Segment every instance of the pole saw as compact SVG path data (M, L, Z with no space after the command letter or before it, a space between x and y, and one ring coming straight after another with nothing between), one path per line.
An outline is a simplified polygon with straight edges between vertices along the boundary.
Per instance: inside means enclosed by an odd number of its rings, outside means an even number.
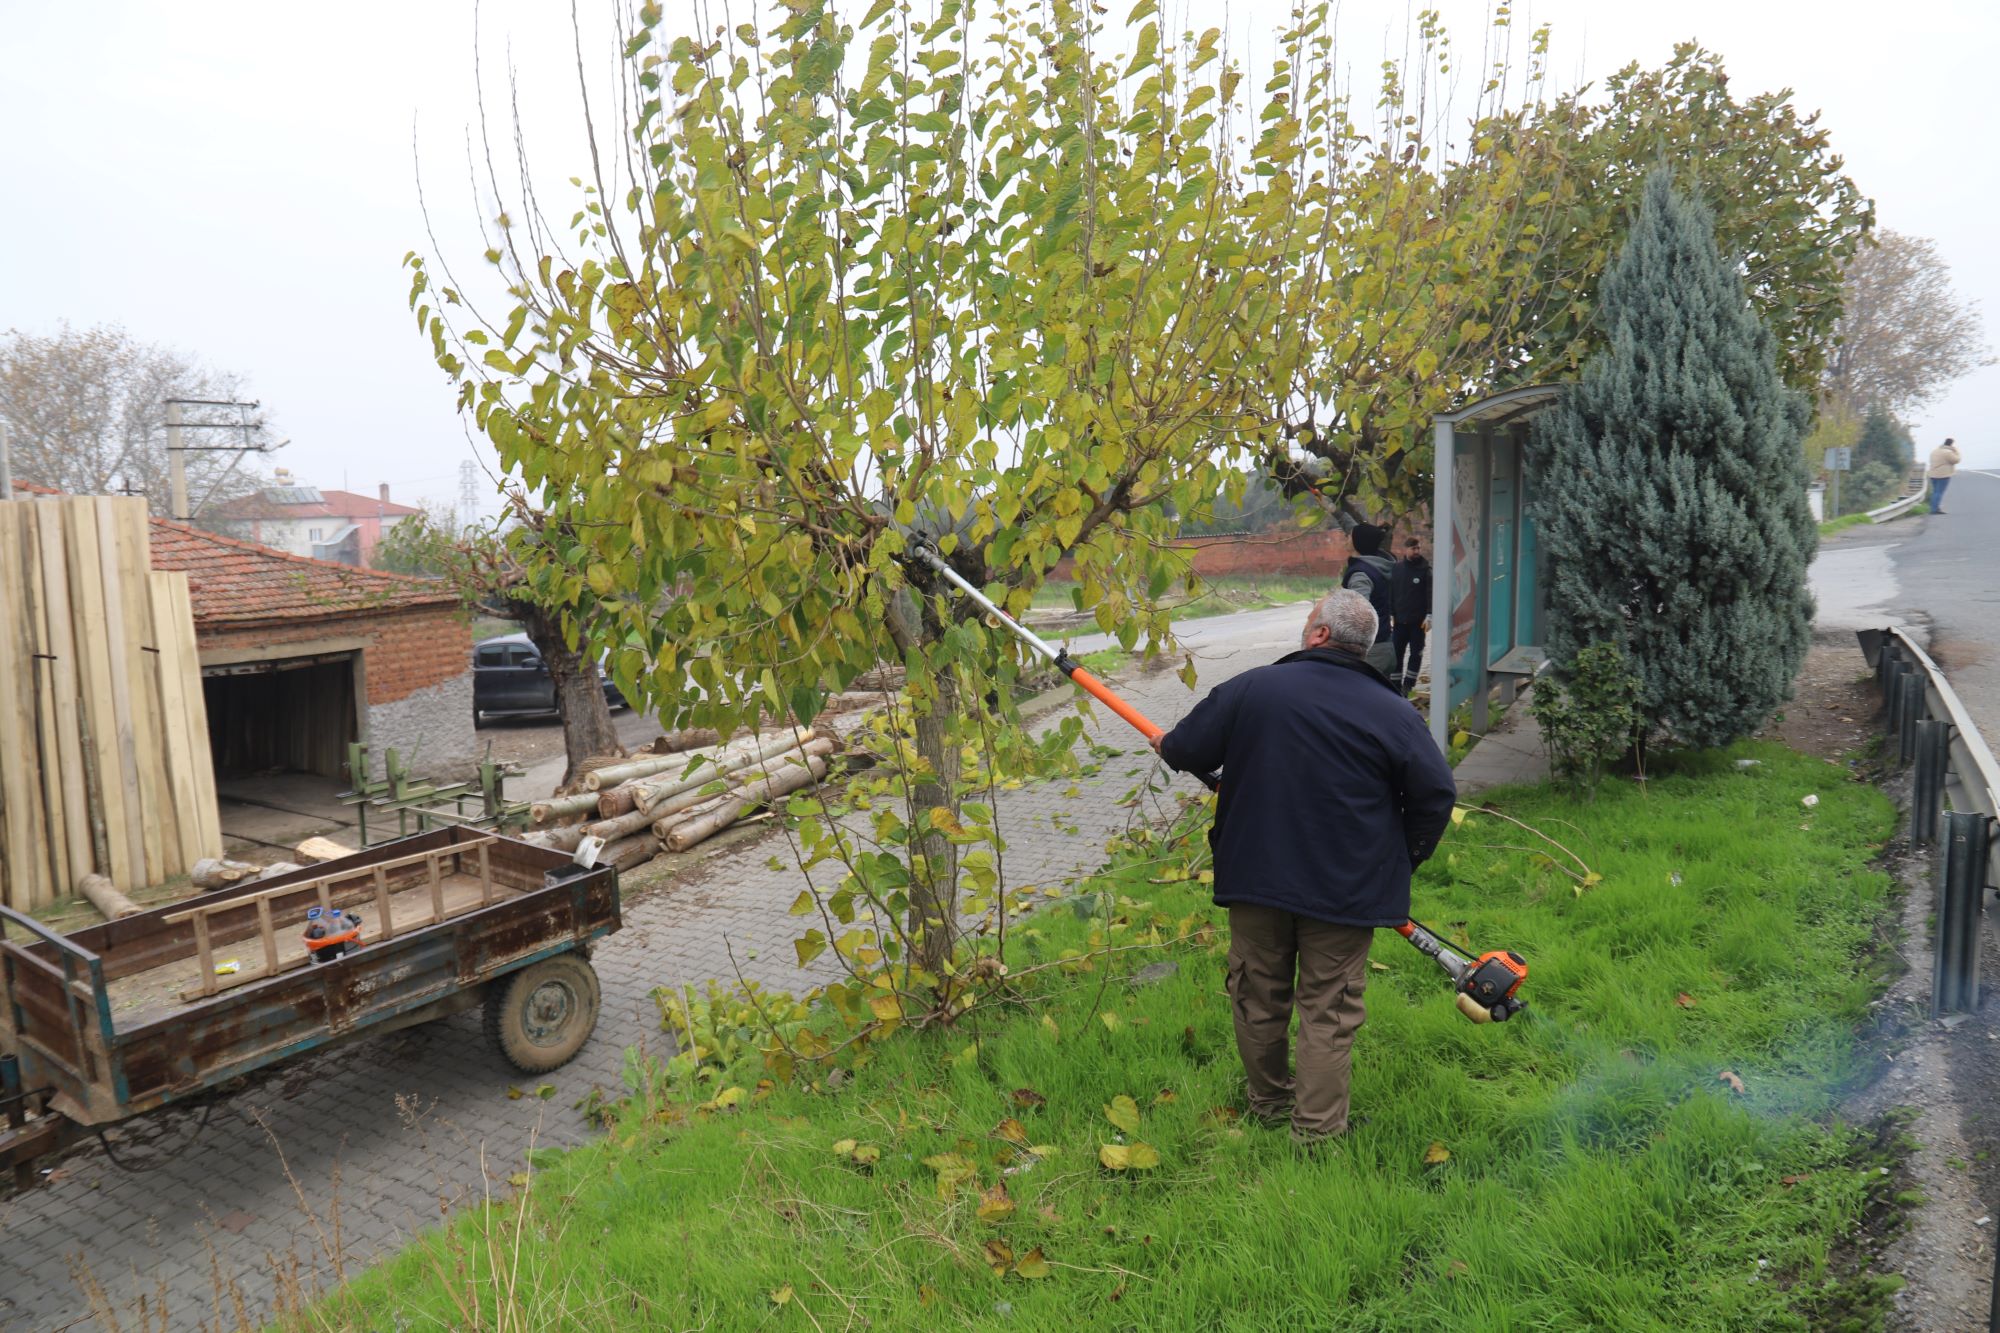
M1451 977L1458 1010L1474 1023L1504 1022L1527 1006L1517 993L1528 975L1528 966L1518 954L1505 950L1488 951L1472 959L1412 919L1393 928ZM1107 706L1151 743L1164 731L1070 656L1066 648L1058 649L1018 622L950 567L929 540L913 539L910 558L927 567L1065 675L1074 684ZM1221 775L1211 772L1194 775L1211 790L1220 790Z

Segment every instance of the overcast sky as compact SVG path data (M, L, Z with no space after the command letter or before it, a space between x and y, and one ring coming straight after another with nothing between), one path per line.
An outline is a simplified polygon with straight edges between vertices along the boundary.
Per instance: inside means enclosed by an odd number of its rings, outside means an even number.
M461 461L492 457L471 442L406 308L405 251L430 249L418 200L414 137L437 239L446 257L475 270L482 245L465 166L465 134L478 121L473 89L474 7L469 0L351 0L321 7L232 0L78 3L0 0L0 326L35 332L110 322L242 376L291 446L273 458L313 484L368 492L387 481L396 499L456 501ZM1978 302L2000 342L2000 260L1991 239L2000 186L1990 142L2000 7L1971 0L1910 0L1893 7L1842 0L1688 0L1672 5L1540 0L1529 19L1554 25L1553 64L1562 85L1595 79L1629 61L1663 64L1677 40L1693 37L1724 53L1738 96L1789 85L1802 108L1818 109L1884 227L1938 240L1962 295ZM566 7L553 0L486 0L479 39L492 99L511 59L519 71L538 177L555 184L586 168ZM1955 434L1974 466L2000 467L2000 367L1964 379L1917 426L1921 448ZM1345 58L1364 71L1401 42L1410 9L1384 0L1345 0L1342 29ZM1265 63L1276 2L1236 0L1232 45ZM1476 51L1488 6L1447 0L1439 6L1462 47ZM1188 0L1192 27L1222 22L1223 0ZM617 52L597 39L584 54L593 75L608 72ZM601 0L578 0L595 22Z

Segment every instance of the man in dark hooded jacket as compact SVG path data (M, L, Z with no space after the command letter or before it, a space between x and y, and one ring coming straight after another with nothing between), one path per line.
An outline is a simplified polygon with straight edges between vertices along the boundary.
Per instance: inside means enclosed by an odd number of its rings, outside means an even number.
M1366 651L1367 663L1388 678L1396 671L1392 638L1394 565L1386 552L1389 528L1363 523L1355 526L1349 535L1353 551L1344 569L1340 586L1365 597L1376 614L1378 623L1375 640Z
M1350 1047L1365 1017L1366 962L1373 928L1398 926L1409 918L1411 873L1433 852L1449 821L1456 795L1453 777L1419 715L1362 656L1376 640L1376 615L1360 594L1337 589L1312 608L1299 651L1222 683L1154 744L1164 762L1179 771L1223 771L1214 825L1214 901L1229 911L1228 989L1251 1115L1270 1125L1289 1120L1295 1140L1306 1144L1344 1133L1348 1125ZM1295 1007L1299 1022L1296 1080L1291 1073L1288 1030Z
M1391 678L1406 696L1413 690L1420 675L1426 635L1425 626L1430 616L1433 587L1431 565L1422 552L1420 539L1413 536L1404 539L1404 557L1395 563L1392 576L1392 593L1394 668Z

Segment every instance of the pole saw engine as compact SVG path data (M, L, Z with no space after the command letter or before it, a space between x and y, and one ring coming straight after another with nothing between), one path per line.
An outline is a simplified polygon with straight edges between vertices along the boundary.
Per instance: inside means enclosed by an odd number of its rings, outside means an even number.
M1517 993L1528 974L1527 963L1513 951L1489 951L1470 959L1414 921L1407 921L1394 928L1416 948L1437 963L1453 981L1457 1009L1474 1023L1504 1022L1527 1007ZM1151 741L1162 734L1162 730L1073 659L1065 649L1057 649L1003 611L943 560L933 543L921 537L913 537L906 560L926 567L979 607L986 614ZM1221 775L1206 773L1195 775L1212 790L1220 789Z
M1474 960L1464 956L1419 923L1408 921L1394 929L1419 950L1432 959L1453 979L1457 1009L1473 1023L1504 1022L1527 1005L1516 996L1529 971L1524 959L1511 951L1487 951Z

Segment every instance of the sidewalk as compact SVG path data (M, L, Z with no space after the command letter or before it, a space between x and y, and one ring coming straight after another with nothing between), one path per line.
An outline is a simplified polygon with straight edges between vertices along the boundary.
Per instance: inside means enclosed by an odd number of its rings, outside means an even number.
M1454 770L1461 800L1490 788L1546 781L1550 774L1549 759L1538 724L1528 710L1526 698L1512 704L1497 724L1479 739Z

